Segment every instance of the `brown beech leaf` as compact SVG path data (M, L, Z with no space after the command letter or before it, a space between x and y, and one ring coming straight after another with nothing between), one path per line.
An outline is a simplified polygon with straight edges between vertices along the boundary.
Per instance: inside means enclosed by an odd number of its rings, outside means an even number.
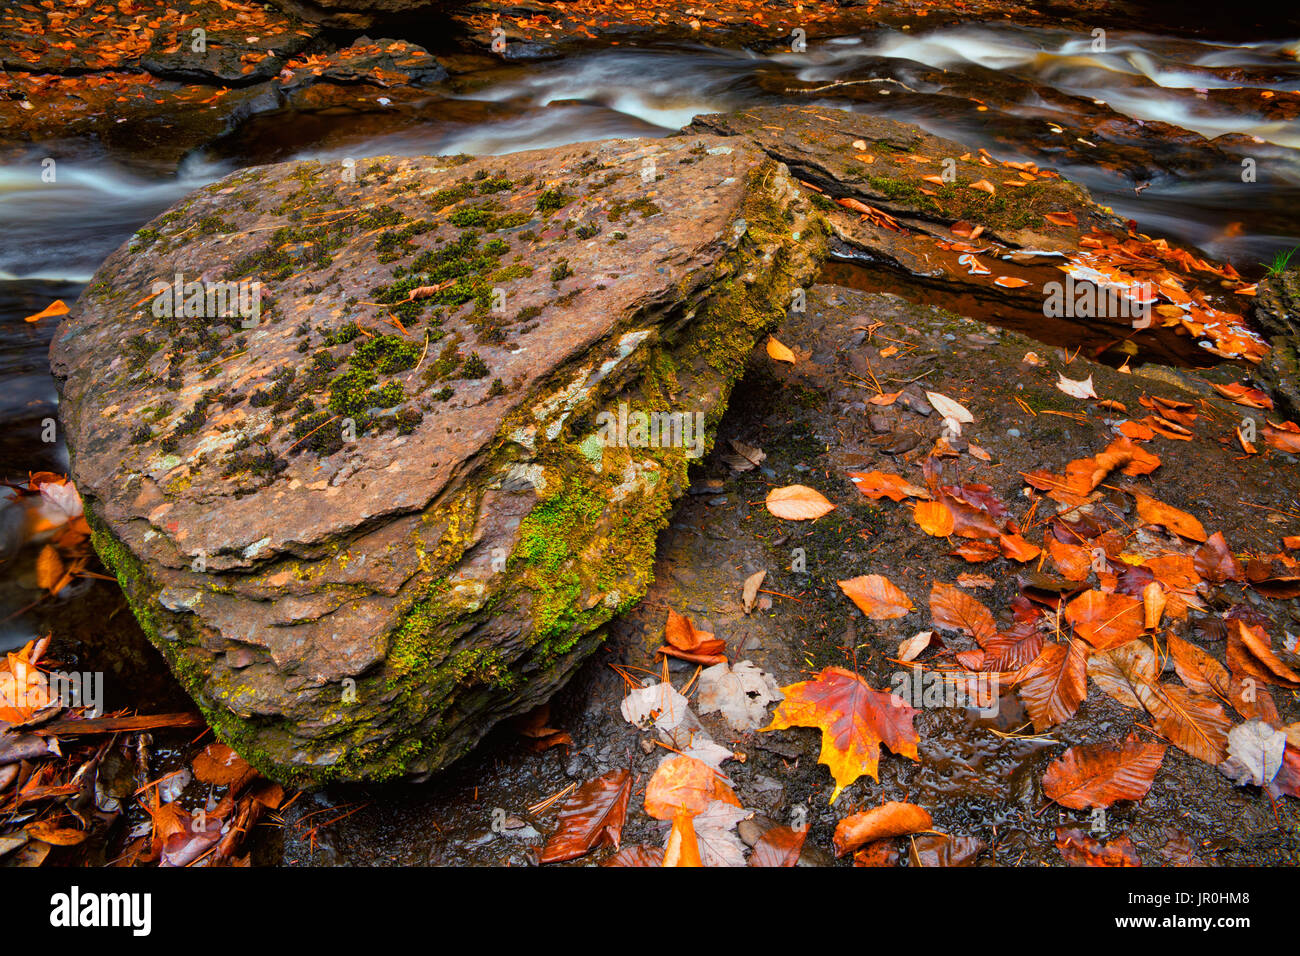
M1025 563L1036 559L1041 552L1040 548L1027 541L1019 534L1004 535L999 535L999 542L1004 556L1020 563Z
M65 566L58 552L53 545L47 544L39 552L36 563L36 582L38 587L52 593L56 593L65 574Z
M876 841L869 844L855 852L853 859L853 867L893 867L899 864L901 857L893 839Z
M780 824L768 829L754 846L748 862L749 867L792 867L796 865L807 836L807 828L795 829Z
M779 518L790 520L814 520L827 514L836 507L815 489L801 485L792 485L771 490L766 499L766 506L769 512Z
M902 836L931 829L933 822L930 814L921 807L910 803L891 801L867 811L854 814L839 821L834 834L833 841L837 856L842 856L872 841Z
M997 634L997 626L992 614L987 608L972 596L948 584L935 581L930 596L930 606L933 623L939 627L963 632L972 636L982 648Z
M192 761L193 775L201 782L217 785L230 786L232 791L236 792L258 775L257 771L233 750L220 742L207 745Z
M692 821L692 816L684 811L679 811L672 819L672 829L664 853L662 867L703 867L697 838Z
M1018 694L1033 722L1036 731L1040 733L1067 720L1074 715L1087 694L1086 673L1087 644L1076 638L1067 645L1053 643L1047 645L1035 659L1015 674L1012 682L1018 686Z
M1237 618L1229 622L1227 653L1227 665L1233 673L1248 676L1260 681L1285 687L1293 690L1300 689L1300 675L1281 661L1272 650L1270 637L1260 628L1250 626Z
M721 800L738 807L740 803L732 790L707 763L692 757L680 755L666 759L657 769L648 784L644 802L645 811L655 819L672 820L679 812L693 817L704 811L713 800Z
M890 620L903 617L914 609L914 605L905 593L898 588L885 576L872 574L837 582L845 595L849 597L858 608L872 620Z
M916 760L919 737L911 723L918 712L888 692L875 691L852 672L836 667L827 667L814 680L796 683L782 688L785 698L777 707L771 725L763 730L771 731L793 727L814 727L822 729L822 743L819 761L828 767L835 782L832 804L844 788L865 774L878 780L879 747L882 742L896 754Z
M1164 738L1190 755L1216 766L1227 757L1227 733L1232 723L1220 705L1214 698L1198 694L1186 688L1171 684L1135 688L1137 695L1155 722L1157 732Z
M913 517L920 528L928 535L938 537L946 537L952 534L955 528L955 520L954 515L950 508L942 501L923 501L918 503L913 510Z
M1050 533L1046 537L1047 550L1058 570L1066 579L1076 582L1086 580L1091 570L1092 560L1091 551L1079 545L1063 542Z
M1104 844L1078 829L1057 828L1055 843L1066 863L1073 866L1116 867L1138 867L1142 865L1135 848L1126 834Z
M1137 490L1130 491L1136 501L1138 514L1142 521L1148 524L1159 525L1184 538L1198 542L1205 542L1207 538L1206 532L1200 522L1191 515L1157 500Z
M1070 748L1049 766L1043 780L1044 791L1048 797L1069 808L1108 807L1118 800L1141 800L1151 787L1166 750L1165 746L1155 743L1144 743L1134 734L1130 734L1124 741L1111 743L1082 744Z
M664 850L657 848L640 845L624 846L604 861L601 865L607 867L662 867L664 858Z
M1233 555L1221 531L1217 532L1205 541L1195 552L1194 561L1194 571L1207 581L1214 584L1220 584L1230 581L1240 582L1244 580L1243 568Z
M724 647L726 642L715 638L712 633L699 631L687 617L669 608L667 612L667 620L665 628L665 638L672 647L685 652L700 654L718 654Z
M863 495L875 501L886 496L897 503L908 497L927 499L931 497L926 489L918 486L897 475L878 471L869 472L847 472L849 477Z
M1272 410L1274 406L1272 400L1266 393L1241 383L1234 383L1227 385L1212 383L1212 387L1221 395L1234 403L1252 408Z
M980 563L989 561L1000 556L1001 552L998 547L986 541L974 540L966 540L949 554L960 557L970 563Z
M612 771L587 782L567 798L559 812L558 829L548 840L539 857L541 863L562 862L580 857L599 845L606 843L618 848L632 787L632 775L628 769Z
M1128 595L1091 590L1076 598L1067 605L1065 615L1077 635L1085 640L1096 650L1105 650L1122 645L1140 636L1144 629L1144 611L1142 602Z
M1203 649L1171 633L1166 640L1178 676L1188 688L1199 693L1217 696L1225 700L1230 700L1230 674L1223 664Z
M909 841L909 864L915 867L956 867L973 866L978 856L985 848L984 842L976 837L936 833L930 833L911 837Z
M1157 680L1159 670L1157 658L1151 646L1143 641L1133 641L1110 650L1095 652L1088 657L1087 675L1095 681L1102 690L1125 706L1138 709L1144 708L1136 688L1153 686Z

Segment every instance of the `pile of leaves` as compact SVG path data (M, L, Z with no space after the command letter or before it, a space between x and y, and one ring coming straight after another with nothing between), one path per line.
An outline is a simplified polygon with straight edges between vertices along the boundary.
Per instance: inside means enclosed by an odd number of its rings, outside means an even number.
M159 761L152 733L204 727L202 719L194 713L90 716L84 706L68 706L47 676L48 637L7 654L0 668L0 865L38 867L48 862L69 865L249 865L246 843L254 825L285 803L285 793L222 743L210 743L195 755L191 762L154 778L153 769Z

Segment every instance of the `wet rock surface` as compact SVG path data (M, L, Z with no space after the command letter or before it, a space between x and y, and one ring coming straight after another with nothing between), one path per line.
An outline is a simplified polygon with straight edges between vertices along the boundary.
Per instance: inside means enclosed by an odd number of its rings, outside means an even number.
M105 263L51 346L74 469L101 554L118 575L143 625L222 737L271 775L289 779L372 778L433 770L468 750L493 723L549 697L596 644L593 628L634 603L647 584L656 536L671 501L685 488L688 461L703 450L751 345L813 274L821 247L818 226L785 169L737 140L696 137L581 145L493 159L363 160L354 167L302 163L249 170L208 186L140 231ZM688 409L676 440L654 447L601 447L597 413ZM264 282L258 314L231 308ZM204 298L204 288L228 295L225 314Z

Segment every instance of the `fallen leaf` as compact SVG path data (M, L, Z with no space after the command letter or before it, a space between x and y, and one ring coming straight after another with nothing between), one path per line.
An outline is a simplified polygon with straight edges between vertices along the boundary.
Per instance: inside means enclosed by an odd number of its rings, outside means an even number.
M1073 866L1117 867L1137 867L1142 865L1136 849L1126 835L1104 844L1078 829L1058 828L1056 832L1056 844L1067 864Z
M797 360L795 353L773 336L769 336L766 346L767 355L777 361L795 364Z
M587 782L566 799L559 812L558 829L548 840L538 858L542 864L570 860L582 856L597 846L607 843L618 849L632 787L632 776L628 769L612 771Z
M752 867L792 867L796 865L808 833L807 828L794 829L780 825L769 828L755 844L748 863Z
M1029 281L1021 278L1008 276L999 276L993 280L995 285L1003 288L1012 289L1021 288L1030 284Z
M1074 629L1075 633L1097 650L1106 650L1120 646L1140 636L1144 629L1144 614L1142 602L1128 595L1091 590L1072 600L1066 608L1065 617Z
M879 747L883 742L893 753L918 761L917 745L920 738L911 723L918 711L903 703L893 694L873 690L855 674L839 667L827 667L813 680L793 684L781 689L786 698L775 711L772 724L763 730L772 731L798 726L821 728L822 742L819 761L829 768L835 785L830 802L834 803L842 790L864 774L878 780Z
M1228 733L1228 757L1218 768L1239 785L1267 786L1276 777L1284 762L1284 754L1288 745L1287 734L1259 720L1251 720L1235 727Z
M1124 740L1116 743L1081 744L1070 748L1049 766L1043 780L1043 790L1048 797L1069 808L1109 807L1118 800L1141 800L1149 791L1166 749L1162 744L1144 743L1133 733Z
M1062 374L1058 373L1058 380L1056 384L1056 388L1069 396L1081 399L1094 399L1099 398L1095 392L1091 375L1082 380L1074 380L1067 378Z
M56 300L40 312L25 317L24 321L28 323L34 323L38 322L42 319L64 315L69 312L69 307L61 300Z
M878 500L883 497L887 497L896 502L901 501L908 497L927 499L931 497L927 490L909 482L900 476L879 471L869 472L847 472L848 476L862 494L873 500Z
M1176 685L1168 684L1134 688L1145 709L1156 722L1155 730L1164 738L1190 755L1216 766L1226 758L1227 735L1231 722L1217 701Z
M913 510L913 518L921 529L928 535L939 537L947 537L955 531L955 517L951 509L944 503L940 501L922 501L917 503Z
M1193 541L1204 542L1208 539L1206 533L1200 522L1189 514L1157 500L1137 490L1130 491L1137 503L1138 515L1144 523L1163 526L1173 533Z
M833 837L836 856L842 856L872 841L896 837L931 829L933 822L930 814L921 807L910 803L891 801L867 811L854 814L839 821Z
M873 620L890 620L903 617L915 607L906 594L898 588L885 576L872 574L837 582L840 588L867 617Z
M992 614L986 607L970 595L948 584L936 581L933 585L929 601L933 623L939 627L963 632L972 636L982 648L997 633L997 626Z
M1110 650L1093 653L1089 656L1086 670L1087 676L1093 679L1103 691L1127 707L1143 709L1142 700L1139 696L1139 688L1150 688L1158 678L1158 662L1152 647L1143 641L1133 641Z
M835 506L816 490L802 485L792 485L772 490L768 495L765 503L769 512L779 518L790 520L815 520L834 510Z
M754 573L747 577L744 583L742 597L744 613L748 614L754 608L758 593L767 573L765 569Z
M1292 690L1300 689L1300 675L1281 661L1272 650L1270 637L1260 628L1250 626L1237 618L1229 622L1227 652L1227 666L1233 673L1246 675L1260 681L1285 687Z
M1035 659L1015 674L1012 683L1018 686L1018 694L1033 722L1035 730L1040 733L1071 718L1086 696L1086 643L1076 638L1067 645L1053 643L1046 645Z

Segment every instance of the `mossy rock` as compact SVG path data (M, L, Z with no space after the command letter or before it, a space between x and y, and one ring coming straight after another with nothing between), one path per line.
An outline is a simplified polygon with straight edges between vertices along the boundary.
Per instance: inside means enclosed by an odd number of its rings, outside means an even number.
M52 347L72 465L100 555L118 578L144 628L220 736L271 777L299 784L396 777L434 771L469 750L495 723L548 699L599 644L604 623L639 600L650 582L656 541L753 348L814 276L825 245L824 226L783 165L734 139L684 138L582 144L488 159L365 159L347 168L302 161L240 172L197 192L112 255L64 322ZM698 425L694 443L612 444L602 416L623 408L666 423ZM225 280L229 299L261 281L261 316L214 315L184 285L193 280L202 292ZM610 209L636 211L619 219L625 239L614 245L560 226L562 221L607 222ZM538 188L565 199L564 213L538 208ZM650 184L635 175L649 159L665 174ZM154 310L159 295L199 309Z

